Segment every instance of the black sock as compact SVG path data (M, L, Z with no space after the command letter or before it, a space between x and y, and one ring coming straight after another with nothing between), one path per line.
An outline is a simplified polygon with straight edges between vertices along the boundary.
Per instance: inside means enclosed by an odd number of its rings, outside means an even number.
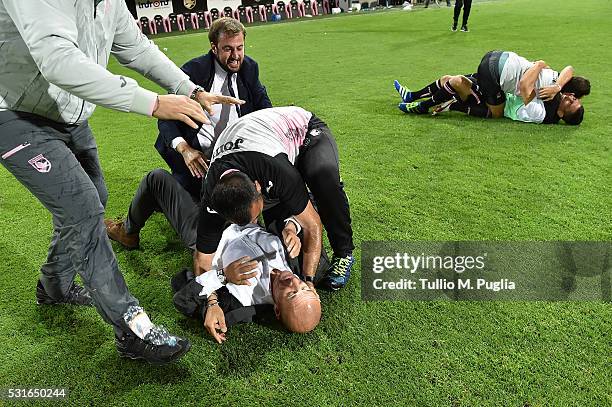
M436 105L440 104L449 100L453 98L456 94L456 92L448 81L438 91L434 93L432 97L422 102L421 103L422 107L428 109Z
M428 85L420 90L413 92L412 93L413 100L417 100L423 98L430 97L437 92L440 88L439 80L436 80L436 81Z

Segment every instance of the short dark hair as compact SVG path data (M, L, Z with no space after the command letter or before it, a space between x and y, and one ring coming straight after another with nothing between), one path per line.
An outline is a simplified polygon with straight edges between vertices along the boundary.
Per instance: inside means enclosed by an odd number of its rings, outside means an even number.
M584 107L580 105L580 108L573 112L569 113L565 113L562 118L565 123L569 125L578 125L583 121L584 113Z
M582 98L582 97L590 94L591 85L589 80L583 77L579 76L575 76L570 79L561 90L561 92L566 93L570 93L574 94L576 98Z
M208 35L209 41L214 44L218 44L221 34L225 34L227 36L234 36L242 33L245 39L246 37L246 30L243 24L239 21L233 18L229 17L223 17L214 21L211 26Z
M251 222L251 204L259 198L260 194L257 190L253 181L244 173L237 171L223 176L214 187L211 198L211 202L216 211L231 222L242 226Z

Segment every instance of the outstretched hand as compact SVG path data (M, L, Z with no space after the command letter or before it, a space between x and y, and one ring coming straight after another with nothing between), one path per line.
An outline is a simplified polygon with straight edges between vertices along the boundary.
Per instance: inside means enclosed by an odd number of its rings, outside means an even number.
M158 95L157 105L153 112L153 116L159 119L170 120L178 120L183 122L195 129L199 128L195 121L202 123L210 123L204 112L200 104L186 96L171 94L167 95Z
M245 101L230 96L226 96L217 94L213 94L206 91L201 91L197 93L196 99L204 109L211 115L213 114L213 105L218 104L226 104L241 105L245 103Z

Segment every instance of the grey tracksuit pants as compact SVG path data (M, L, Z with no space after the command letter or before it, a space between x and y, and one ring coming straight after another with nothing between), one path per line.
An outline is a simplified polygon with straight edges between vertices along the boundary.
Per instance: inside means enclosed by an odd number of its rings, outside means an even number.
M138 301L130 294L118 266L103 223L107 192L97 153L97 146L87 122L77 126L60 124L30 113L0 111L0 163L20 181L52 214L54 229L46 263L41 267L41 282L48 295L55 299L60 299L65 295L77 273L81 276L85 286L90 292L98 311L105 321L113 325L117 332L127 329L122 317L130 305L138 305Z

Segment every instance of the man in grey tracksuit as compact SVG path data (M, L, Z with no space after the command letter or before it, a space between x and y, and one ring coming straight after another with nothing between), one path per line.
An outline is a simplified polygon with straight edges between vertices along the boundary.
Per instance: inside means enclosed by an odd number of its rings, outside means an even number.
M54 230L47 261L42 267L37 292L38 303L68 303L86 305L93 303L104 320L114 326L120 355L163 364L176 359L188 351L190 342L169 334L160 327L153 325L128 290L107 237L103 221L107 192L99 162L96 143L87 122L96 105L163 119L180 120L195 128L195 121L207 122L202 106L210 111L213 103L236 101L231 98L211 95L197 86L139 31L123 0L0 0L0 162L52 213ZM106 67L111 52L122 65L138 72L167 89L171 94L158 95L139 86L135 80L109 72ZM76 272L82 277L86 291L73 283Z

